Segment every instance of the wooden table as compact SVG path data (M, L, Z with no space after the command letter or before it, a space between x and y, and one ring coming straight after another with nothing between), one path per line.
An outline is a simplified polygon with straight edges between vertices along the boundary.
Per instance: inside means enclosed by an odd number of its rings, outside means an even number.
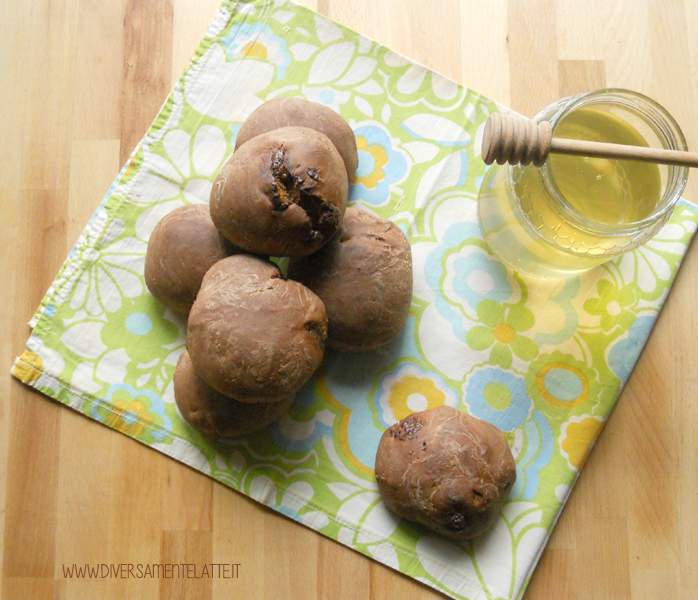
M272 599L439 598L439 594L274 513L194 471L25 388L7 374L13 358L22 351L30 330L26 324L67 254L118 171L151 122L218 7L218 0L4 0L0 5L0 164L2 313L0 335L0 519L3 599L267 598ZM532 599L698 598L698 320L695 301L698 253L692 248L646 348L571 497L525 596ZM698 3L690 1L613 0L489 0L303 0L306 5L528 116L562 95L605 87L628 87L657 99L681 122L691 149L698 150ZM240 563L238 578L205 580L65 580L61 565L84 563ZM695 171L685 197L698 203Z

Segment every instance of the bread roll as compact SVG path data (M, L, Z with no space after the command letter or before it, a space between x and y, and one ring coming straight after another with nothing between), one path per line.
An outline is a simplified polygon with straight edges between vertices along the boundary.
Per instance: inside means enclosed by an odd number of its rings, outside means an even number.
M178 313L188 314L201 285L204 275L212 265L224 258L241 251L219 234L211 219L208 205L195 204L180 207L163 217L154 229L150 237L147 249L144 272L145 282L152 295L165 306Z
M289 263L289 277L302 283L318 295L326 306L328 317L328 348L344 351L359 351L375 349L392 341L400 332L406 323L411 302L413 280L411 247L402 231L392 222L360 209L350 207L346 211L340 230L333 240L312 256L291 259Z
M379 490L387 507L401 517L421 524L434 531L457 541L464 541L485 532L493 525L516 478L516 465L504 434L494 426L450 407L444 406L411 414L385 431L380 441L376 457L375 472Z
M333 144L326 136L311 129L290 126L257 136L239 148L223 167L214 181L210 202L211 216L217 228L229 241L249 252L271 256L295 256L311 254L324 245L336 233L346 208L348 188L345 165Z
M278 267L267 260L240 253L222 260L212 267L204 278L201 289L189 315L187 347L196 372L206 383L224 395L243 402L260 402L279 401L297 391L312 375L322 361L327 333L327 318L324 305L316 295L299 283L282 279Z
M224 396L206 384L195 372L188 353L185 349L178 362L174 375L174 389L175 399L183 418L193 427L210 439L229 438L259 431L278 419L286 412L293 400L293 395L271 402L249 404Z
M358 155L356 139L350 126L342 117L327 106L309 101L299 97L278 97L265 103L255 110L243 124L238 133L236 141L236 149L251 139L261 134L277 129L290 126L311 128L327 136L333 143L343 160L349 181L353 180L358 164Z

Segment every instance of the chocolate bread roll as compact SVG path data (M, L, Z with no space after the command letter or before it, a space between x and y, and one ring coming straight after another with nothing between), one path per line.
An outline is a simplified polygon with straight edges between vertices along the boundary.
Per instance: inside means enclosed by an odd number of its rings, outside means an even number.
M279 401L296 392L312 375L322 361L327 333L327 319L324 305L316 295L299 283L282 279L278 267L267 260L240 253L222 260L212 267L204 278L201 289L189 315L187 346L196 373L209 385L222 394L242 402L262 402Z
M413 280L411 247L403 232L392 222L360 209L350 207L346 211L340 230L330 243L311 256L291 259L289 263L289 277L302 283L318 295L325 305L328 316L328 348L344 351L361 351L375 349L392 341L400 332L406 323L411 302Z
M238 401L225 396L206 384L195 372L188 353L185 349L178 362L174 375L174 392L177 405L185 421L210 439L229 438L259 431L278 419L287 411L295 396L293 395L271 402L263 402L252 404Z
M252 113L243 124L238 133L236 141L236 149L251 139L261 134L277 129L290 126L311 128L327 136L333 143L343 160L349 181L352 181L358 166L358 155L356 139L350 126L341 116L325 105L309 101L299 97L278 97L263 104Z
M385 431L380 441L376 457L375 472L380 493L387 507L401 517L421 524L438 533L458 541L464 541L485 532L493 525L516 478L516 465L504 434L494 426L450 407L443 406L410 415Z
M311 254L319 249L336 233L346 208L348 187L344 163L331 141L323 134L309 128L289 127L276 130L257 136L239 148L222 168L214 182L210 199L211 217L217 228L229 241L249 252L271 256L295 256Z
M183 314L188 314L200 288L204 275L213 264L226 257L241 251L219 234L211 219L208 205L197 204L180 207L163 217L154 229L149 240L146 255L144 273L145 282L152 295L163 304L175 312Z

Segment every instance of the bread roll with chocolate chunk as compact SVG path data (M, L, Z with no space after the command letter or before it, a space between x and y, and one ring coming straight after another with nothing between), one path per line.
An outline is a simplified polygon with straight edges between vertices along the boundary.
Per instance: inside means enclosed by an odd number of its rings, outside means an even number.
M289 277L304 284L322 299L328 313L328 348L344 351L359 351L375 349L392 341L400 332L406 323L411 302L413 280L411 246L402 231L392 222L360 209L350 207L346 211L340 230L333 240L318 252L308 257L294 258L289 262Z
M219 234L211 219L208 205L195 204L180 207L163 217L154 229L150 237L147 249L144 272L145 282L152 295L165 306L178 313L188 314L201 285L204 275L213 264L226 257L241 251Z
M196 373L209 385L224 395L242 402L260 402L279 401L297 391L313 374L322 360L327 332L327 318L324 305L316 295L299 283L282 279L278 267L267 260L239 253L215 264L205 276L200 291L189 315L187 346Z
M308 128L290 127L276 130L257 136L239 148L226 163L214 181L210 201L211 216L217 228L232 243L252 253L273 256L295 256L311 254L327 242L336 233L346 208L348 187L345 167L341 158L331 141L323 134Z
M387 507L401 517L421 524L434 531L457 541L464 541L485 532L493 525L516 478L516 465L504 434L494 426L450 407L444 406L409 415L385 431L380 441L376 457L375 472L379 490Z
M185 349L177 364L174 376L174 392L176 402L184 420L207 437L214 440L220 438L229 438L259 431L278 419L286 412L295 395L271 402L251 404L237 401L221 394L205 383L195 372L188 353Z
M358 164L358 155L356 139L350 126L341 116L325 105L309 101L299 97L278 97L263 104L252 113L243 124L238 133L236 141L236 149L251 139L259 135L279 128L293 126L313 129L327 136L333 143L343 160L349 181L353 180Z

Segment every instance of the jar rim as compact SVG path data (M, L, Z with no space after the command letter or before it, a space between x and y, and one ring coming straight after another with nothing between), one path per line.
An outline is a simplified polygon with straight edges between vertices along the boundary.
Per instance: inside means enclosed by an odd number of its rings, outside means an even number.
M667 149L687 151L687 145L684 134L676 121L666 109L654 100L641 93L620 88L606 88L561 99L551 107L560 106L548 120L554 132L557 125L563 118L578 108L595 104L614 104L625 107L649 125ZM573 220L576 226L588 231L610 236L617 235L627 236L669 217L685 188L688 175L688 166L668 166L669 177L661 199L651 214L641 220L622 224L608 224L589 219L567 201L556 183L548 161L541 166L543 184L548 194L565 214L566 218ZM541 120L542 113L550 111L550 106L534 116L534 120Z

